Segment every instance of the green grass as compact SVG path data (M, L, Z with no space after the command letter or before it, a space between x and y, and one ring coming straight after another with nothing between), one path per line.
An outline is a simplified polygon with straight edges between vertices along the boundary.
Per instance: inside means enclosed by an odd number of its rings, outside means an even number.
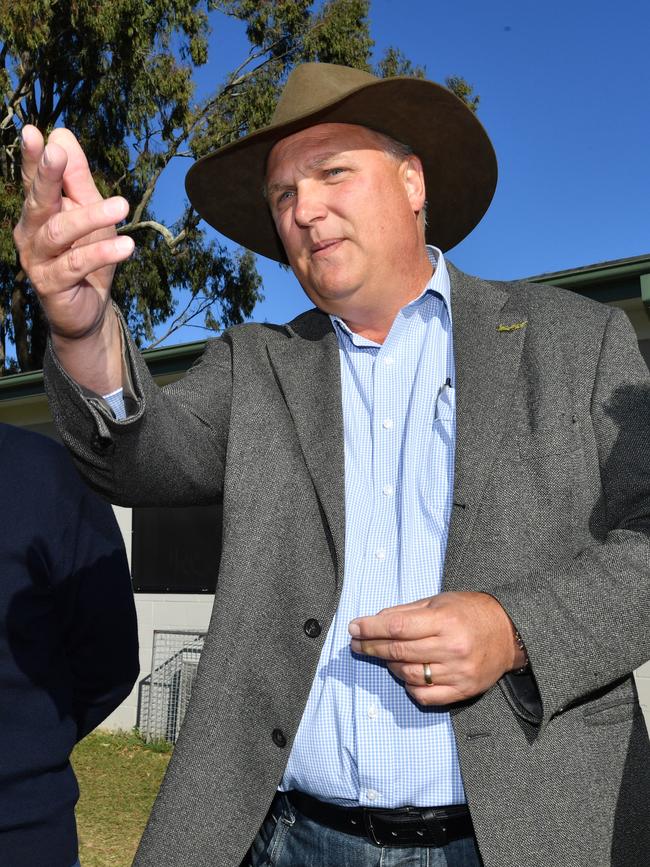
M75 749L72 756L72 763L78 779L81 793L76 812L80 846L80 861L84 867L131 867L134 855L170 757L172 746L166 742L145 743L137 733L114 733L99 730L86 737Z

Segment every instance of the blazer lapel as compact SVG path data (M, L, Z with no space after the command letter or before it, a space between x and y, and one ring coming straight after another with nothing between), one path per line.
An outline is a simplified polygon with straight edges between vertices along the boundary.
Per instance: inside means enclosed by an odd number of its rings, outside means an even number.
M445 590L453 589L463 580L459 570L462 553L478 510L479 505L505 426L513 389L518 373L527 324L526 317L503 288L464 274L450 265L456 387L456 439L454 497L445 564Z
M291 324L292 339L270 344L268 350L271 364L293 420L305 461L331 534L338 586L343 582L345 518L344 463L344 439L338 343L328 316L316 311L310 311Z

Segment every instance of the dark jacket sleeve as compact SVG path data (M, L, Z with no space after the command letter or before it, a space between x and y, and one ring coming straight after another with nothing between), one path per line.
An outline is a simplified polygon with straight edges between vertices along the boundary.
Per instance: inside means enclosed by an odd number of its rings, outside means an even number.
M69 662L73 692L73 706L78 728L79 740L100 724L130 693L139 671L137 623L129 568L122 538L111 507L86 488L79 479L79 494L76 512L67 530L69 537L66 547L65 577L61 585L65 588L62 601L66 623L66 651Z

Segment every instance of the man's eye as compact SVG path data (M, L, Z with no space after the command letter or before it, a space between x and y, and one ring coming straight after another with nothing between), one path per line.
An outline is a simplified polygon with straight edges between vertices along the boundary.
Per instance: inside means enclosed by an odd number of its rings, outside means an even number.
M339 174L343 173L347 170L346 169L342 167L334 167L327 170L327 174L331 176L339 175Z
M290 190L286 190L279 194L277 200L277 204L280 204L292 197L294 195L294 191Z

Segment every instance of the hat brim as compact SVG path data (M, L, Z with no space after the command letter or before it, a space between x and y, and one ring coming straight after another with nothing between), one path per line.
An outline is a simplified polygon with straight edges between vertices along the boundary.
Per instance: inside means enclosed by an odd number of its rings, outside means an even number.
M426 239L444 251L453 247L466 237L483 217L493 197L497 180L497 161L489 138L473 112L448 89L429 81L407 77L394 77L370 82L323 106L287 122L266 127L228 145L196 162L186 176L186 190L192 204L202 218L221 233L241 245L274 260L287 264L286 255L263 195L267 159L272 148L280 140L303 129L322 123L350 123L374 129L410 146L422 160L428 201Z

